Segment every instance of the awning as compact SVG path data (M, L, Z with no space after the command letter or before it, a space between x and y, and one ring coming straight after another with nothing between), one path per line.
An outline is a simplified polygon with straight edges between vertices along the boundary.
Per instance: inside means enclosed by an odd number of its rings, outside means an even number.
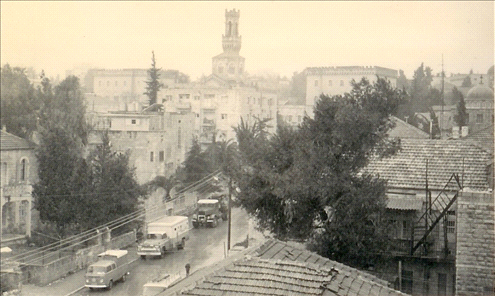
M387 207L388 209L405 210L421 210L423 204L422 200L415 197L410 196L408 197L388 196L388 200Z

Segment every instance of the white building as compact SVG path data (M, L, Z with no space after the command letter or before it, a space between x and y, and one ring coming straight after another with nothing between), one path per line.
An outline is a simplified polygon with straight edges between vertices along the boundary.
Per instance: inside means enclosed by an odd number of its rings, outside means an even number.
M383 78L390 82L392 87L396 87L397 83L398 71L391 69L375 66L366 67L358 66L348 66L344 67L312 67L305 70L307 79L306 94L306 106L311 110L315 103L319 98L321 94L333 96L334 95L342 95L352 90L352 80L359 82L363 77L372 83L376 81L378 77Z

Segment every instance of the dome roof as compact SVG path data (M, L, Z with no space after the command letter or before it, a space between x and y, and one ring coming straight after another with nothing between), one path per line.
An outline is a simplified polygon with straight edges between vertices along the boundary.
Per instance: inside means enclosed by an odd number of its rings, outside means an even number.
M488 99L493 100L494 96L494 93L492 89L488 87L484 84L478 84L478 85L472 88L468 91L466 99L468 100L477 99Z

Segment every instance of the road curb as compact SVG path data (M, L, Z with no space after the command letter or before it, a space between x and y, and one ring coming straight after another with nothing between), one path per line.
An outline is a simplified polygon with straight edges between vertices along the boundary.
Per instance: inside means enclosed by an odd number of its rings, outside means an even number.
M83 287L80 287L73 291L63 296L69 296L74 294L78 292L84 288L85 288L85 286L81 286Z

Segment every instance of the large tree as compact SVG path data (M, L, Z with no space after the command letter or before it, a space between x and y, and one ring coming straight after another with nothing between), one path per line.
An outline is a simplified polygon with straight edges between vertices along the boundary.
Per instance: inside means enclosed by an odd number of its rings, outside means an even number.
M459 127L466 126L467 124L468 119L468 115L463 95L455 86L453 89L453 101L458 103L457 104L456 113L454 116L454 121Z
M87 178L84 184L86 186L81 186L83 207L80 211L79 220L82 229L89 229L132 213L138 210L139 198L145 194L145 188L140 186L137 182L135 176L135 169L129 166L129 154L115 152L112 149L107 131L101 134L102 143L95 148L89 155L86 160Z
M33 187L33 194L36 208L40 213L41 220L45 222L52 222L57 226L60 237L65 235L66 226L73 225L77 222L78 212L81 208L81 197L77 187L86 176L80 174L81 161L87 139L88 127L84 118L85 111L82 94L79 87L78 78L74 76L70 76L52 89L50 81L43 76L42 85L39 89L38 95L42 101L42 107L39 114L39 123L40 143L35 152L38 163L38 174L39 180Z
M156 68L156 63L155 58L154 51L152 51L152 62L151 67L148 71L149 79L146 83L147 84L146 88L146 92L144 94L148 96L149 100L149 105L151 105L157 103L157 98L159 90L165 85L159 81L160 76L160 72L161 68Z
M37 119L37 112L39 111L40 105L38 98L35 93L35 89L25 73L25 69L17 67L11 67L8 63L1 68L1 110L0 125L6 128L8 132L23 138L29 138L36 129Z
M402 98L401 92L391 88L389 83L382 79L373 84L364 79L356 84L350 94L330 97L322 96L315 106L313 119L306 117L299 129L294 130L289 127L279 127L276 135L268 138L261 127L240 126L236 129L241 157L242 170L236 181L240 189L239 200L243 207L258 219L261 228L270 231L281 239L297 239L309 241L312 249L327 257L356 266L368 262L387 247L387 225L383 217L385 206L385 182L379 179L361 173L370 158L393 153L397 147L388 141L387 132L393 125L389 118L396 110Z

